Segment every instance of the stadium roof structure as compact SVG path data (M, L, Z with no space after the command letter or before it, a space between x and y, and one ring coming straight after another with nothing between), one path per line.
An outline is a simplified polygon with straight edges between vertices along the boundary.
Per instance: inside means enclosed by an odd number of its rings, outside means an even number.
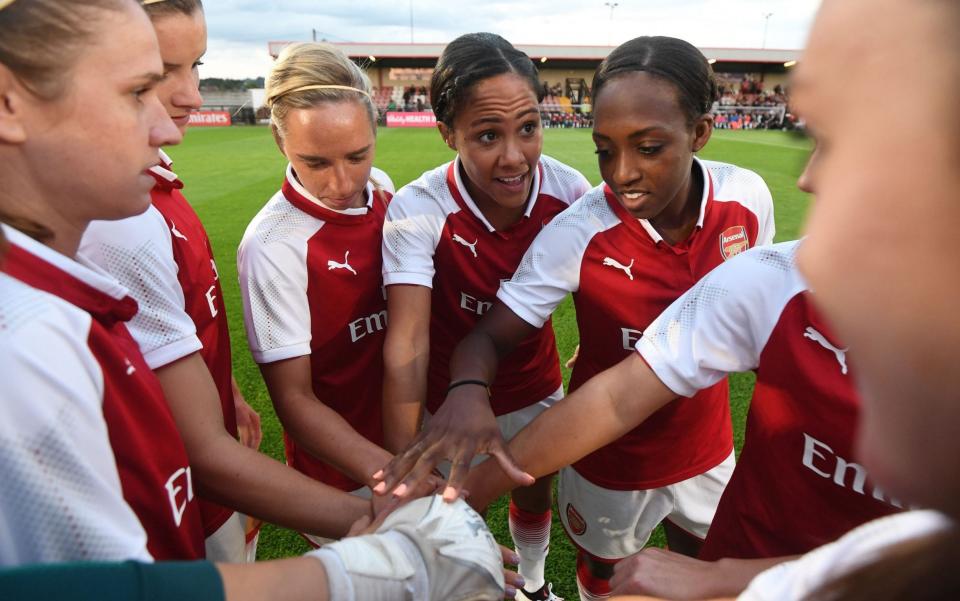
M356 61L368 65L372 63L379 67L433 67L446 44L416 43L330 42ZM751 72L755 71L772 72L784 70L784 63L799 60L801 50L780 49L710 48L699 48L708 59L715 60L714 67L717 71ZM516 46L533 59L543 63L543 68L570 69L592 69L616 47L612 46L598 46L519 44ZM282 49L292 42L269 42L269 52L275 59Z

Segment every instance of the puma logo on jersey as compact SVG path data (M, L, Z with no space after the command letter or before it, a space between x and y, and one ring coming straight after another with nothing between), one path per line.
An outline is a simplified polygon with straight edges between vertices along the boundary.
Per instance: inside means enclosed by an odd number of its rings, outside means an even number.
M171 231L174 237L179 238L185 241L188 241L188 238L177 229L175 223L171 221Z
M455 233L452 236L452 240L470 249L471 253L473 254L474 258L478 257L476 246L479 240L479 238L472 243L469 243L466 239Z
M133 365L130 360L125 358L125 363L126 369L125 371L126 375L131 376L136 372L136 368Z
M601 263L605 266L609 266L622 271L628 276L631 281L635 280L634 279L631 269L634 264L634 259L631 260L629 265L624 265L614 259L609 257L605 257Z
M356 271L349 263L348 259L350 250L345 252L344 263L339 263L333 260L328 260L327 265L330 271L338 269L343 269L348 271L354 274L354 275L358 275Z
M848 349L846 348L841 349L836 347L831 343L818 331L812 327L807 326L803 336L816 342L828 350L834 353L841 368L841 373L845 375L849 372L846 364L845 355Z

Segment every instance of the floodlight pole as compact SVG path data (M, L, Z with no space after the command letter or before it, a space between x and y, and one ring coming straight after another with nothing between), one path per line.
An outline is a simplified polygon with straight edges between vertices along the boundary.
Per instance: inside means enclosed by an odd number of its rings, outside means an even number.
M612 25L613 16L614 10L619 4L618 2L605 2L604 5L610 8L610 28L608 28L608 45L611 45Z
M410 43L413 44L414 42L414 21L413 4L413 0L410 0L409 7L410 32Z
M761 48L764 49L766 48L767 35L768 29L769 20L773 13L771 12L763 13L765 21L763 39Z

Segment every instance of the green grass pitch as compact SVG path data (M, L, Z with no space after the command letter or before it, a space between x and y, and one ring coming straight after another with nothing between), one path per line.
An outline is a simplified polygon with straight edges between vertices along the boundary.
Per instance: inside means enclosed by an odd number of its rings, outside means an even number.
M207 229L215 251L229 314L236 377L247 399L261 413L264 432L262 451L283 460L281 429L257 369L247 349L236 272L236 250L247 223L281 185L285 163L266 127L191 130L182 146L171 149L175 170L187 184L184 192L198 212ZM810 143L781 132L753 131L717 131L701 154L703 158L725 161L758 171L770 187L775 203L778 241L797 238L810 199L794 187L810 148ZM433 129L380 129L375 164L391 176L398 188L419 176L422 172L454 157ZM594 185L601 182L589 130L565 130L549 129L545 131L544 152L580 170ZM557 593L569 599L577 599L574 575L574 551L555 516L547 574ZM292 556L308 549L297 533L267 525L261 534L258 557L264 559ZM553 318L562 359L569 358L578 339L572 304L568 298ZM740 374L731 379L737 450L742 442L744 418L753 384L752 374ZM488 519L499 541L507 544L506 503L503 499L489 510ZM650 544L663 545L662 533L656 532Z

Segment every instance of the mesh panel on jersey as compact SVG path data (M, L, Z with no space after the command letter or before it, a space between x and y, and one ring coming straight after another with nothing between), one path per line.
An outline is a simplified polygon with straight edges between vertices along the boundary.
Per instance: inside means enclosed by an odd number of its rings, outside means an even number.
M295 208L287 202L278 202L265 208L265 213L256 230L256 235L262 244L269 244L287 239L293 232L311 222L314 218L308 214Z
M671 339L677 336L681 336L692 329L696 323L696 317L706 307L718 302L728 294L728 289L719 286L702 283L692 288L683 298L682 304L674 311L670 312L670 319L663 321L658 321L658 327L649 329L642 335L659 348L667 348L671 346Z
M709 163L708 168L714 183L714 189L716 190L726 186L734 186L737 190L752 189L756 184L759 178L755 173L746 169L740 168L734 165L722 163Z
M92 485L88 468L78 461L78 454L84 452L69 443L81 417L72 403L64 403L58 412L54 423L38 432L34 431L30 435L0 438L0 472L5 477L0 491L0 503L4 509L19 545L28 545L17 550L25 557L42 557L45 561L115 559L127 556L130 549L103 533L102 524L93 523L88 516L89 510L103 502Z
M769 266L788 272L794 269L796 252L799 245L794 245L787 253L777 248L761 247L756 250L756 259L760 264Z
M40 293L29 294L15 293L11 290L12 286L0 285L0 296L5 300L0 308L0 333L7 335L14 334L19 327L30 323L37 316L47 310L47 304ZM12 280L7 280L8 284Z
M269 350L290 346L290 338L283 322L277 318L276 308L285 305L279 282L286 277L282 275L265 282L262 286L250 286L250 299L251 309L254 319L254 325L259 344L260 350Z
M184 338L184 332L171 326L170 316L183 316L183 308L159 291L169 289L171 283L163 280L159 275L166 271L164 264L159 258L162 254L151 239L135 250L106 244L101 244L101 251L105 263L104 267L129 289L131 296L138 302L139 311L130 323L138 332L137 341L144 353L160 348Z
M554 188L568 192L579 186L581 180L579 176L576 172L555 160L543 156L541 159L544 166L541 188Z
M538 281L542 278L537 277L538 270L537 266L540 262L541 252L530 252L525 254L522 260L518 266L512 278L513 282Z

